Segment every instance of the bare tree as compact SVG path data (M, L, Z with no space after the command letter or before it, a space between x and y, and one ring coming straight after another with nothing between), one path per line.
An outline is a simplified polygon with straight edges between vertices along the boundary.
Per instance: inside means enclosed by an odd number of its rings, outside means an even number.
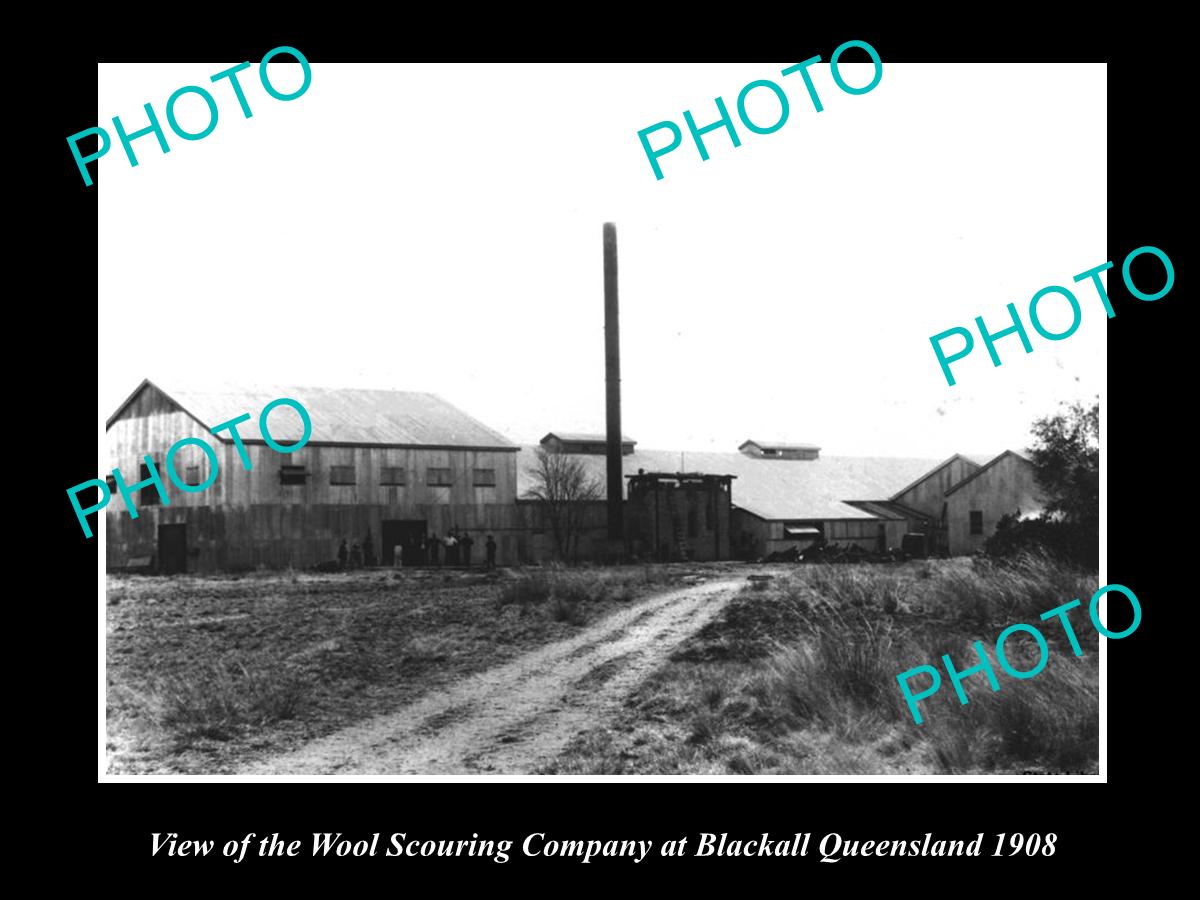
M603 487L599 479L589 473L584 463L576 457L539 446L536 452L536 464L528 470L535 483L525 494L527 498L539 501L549 522L560 560L574 559L578 552L578 543L586 512L585 503L601 499Z

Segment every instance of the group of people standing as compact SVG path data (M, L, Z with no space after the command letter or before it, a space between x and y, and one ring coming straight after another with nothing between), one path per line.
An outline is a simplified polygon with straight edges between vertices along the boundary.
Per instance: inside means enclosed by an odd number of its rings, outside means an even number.
M443 537L432 532L421 538L416 546L395 545L394 550L394 565L398 567L405 564L424 563L436 566L472 566L472 551L475 541L466 530L460 531L455 525ZM338 549L338 562L341 570L377 566L372 538L369 531L361 545L356 542L348 547L344 537ZM486 568L495 568L497 544L492 534L487 534L485 546ZM414 552L419 553L419 559L410 558Z
M451 566L460 565L470 567L472 563L472 549L476 541L465 531L459 531L455 525L446 535L440 537L433 531L422 540L421 547L429 564L439 566L443 564ZM492 535L488 533L485 545L487 568L495 568L496 543Z
M357 542L348 548L346 538L342 539L337 553L340 569L370 567L377 565L372 537L369 529L361 545Z

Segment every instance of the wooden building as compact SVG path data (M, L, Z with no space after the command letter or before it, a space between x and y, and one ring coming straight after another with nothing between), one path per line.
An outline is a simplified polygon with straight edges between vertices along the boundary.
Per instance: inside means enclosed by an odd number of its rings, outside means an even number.
M917 480L939 464L933 459L861 457L821 457L818 446L753 440L744 442L738 452L703 452L631 449L622 456L623 472L629 485L638 473L691 473L730 478L730 518L727 548L722 538L718 558L758 558L796 546L802 549L821 537L841 545L856 544L871 551L900 546L903 535L924 521L923 513L891 500L892 494ZM536 446L522 446L518 461L518 494L523 493L535 464ZM601 453L583 452L574 455L600 485L606 483L605 458Z
M390 565L397 545L406 564L422 563L421 538L457 528L475 540L474 561L483 563L486 536L494 535L500 565L545 562L557 556L544 506L522 499L533 485L537 447L520 447L435 395L413 392L276 387L166 391L144 380L106 423L109 463L131 485L148 477L147 455L161 476L170 503L163 503L153 485L139 489L132 499L140 517L132 520L113 480L103 528L109 569L146 564L163 572L201 572L310 566L335 559L340 542L369 544L375 561ZM876 551L899 546L906 532L924 532L934 553L965 554L979 549L1005 513L1034 514L1042 508L1030 461L1009 450L984 465L960 454L942 462L908 458L822 457L818 446L746 440L737 453L640 450L631 438L622 437L627 552L639 558L697 559L757 558L821 539ZM311 421L311 436L296 452L282 453L270 447L259 429L259 414L270 402L286 397L302 403ZM188 493L169 481L167 451L183 437L200 440L217 459L217 475L205 489ZM579 459L603 491L606 475L603 435L550 432L540 445ZM589 501L581 517L580 559L607 559L605 504ZM172 460L178 477L193 487L210 481L208 452L188 444ZM269 436L282 446L300 441L304 425L294 410L282 405L269 415ZM237 425L241 448L228 431L215 435L211 430L246 413L250 417Z
M517 561L519 536L528 533L528 511L516 506L516 445L435 395L411 392L281 387L217 391L165 390L145 380L107 421L108 459L130 485L149 474L142 457L150 455L167 488L169 505L162 504L153 486L137 491L138 520L131 519L116 489L106 511L106 560L111 569L149 558L159 571L233 571L258 567L306 567L336 558L339 542L371 544L376 559L390 565L395 545L405 546L404 559L417 562L419 539L427 533L445 534L452 526L471 533L476 561L483 561L486 534L494 534L501 564ZM213 448L220 467L214 482L200 493L184 493L168 480L165 457L172 444L185 437L197 437ZM311 439L297 451L285 455L268 447L258 428L259 412L280 396L299 400L311 417ZM197 446L186 446L175 456L175 470L191 485L203 484L209 475L206 453ZM282 445L299 441L302 422L294 411L282 406L270 414L268 433ZM247 472L229 432L214 436L210 429L246 413L251 417L237 426L252 467Z
M947 523L947 510L946 495L951 488L981 468L980 461L962 454L955 454L891 496L890 501L910 511L910 531L926 535L926 545L930 555L939 556L950 555Z
M696 473L639 473L627 477L628 483L625 517L625 532L633 557L663 561L690 560L704 561L730 559L731 511L731 483L734 476Z
M604 455L607 451L607 438L603 434L556 432L549 432L540 442L541 446L553 452L571 454ZM636 443L635 439L622 435L621 450L623 455L633 454Z
M791 460L813 460L819 458L820 447L812 444L793 444L768 441L747 440L737 447L739 451L748 455L764 459Z
M716 558L756 559L791 548L803 549L822 539L841 546L856 545L871 552L901 547L905 533L922 533L931 555L961 555L975 552L992 533L999 518L1006 513L1036 514L1042 507L1029 460L1009 450L985 463L981 458L958 454L941 461L922 458L822 456L818 445L746 440L736 452L699 452L626 448L621 461L627 485L626 525L644 541L652 518L635 507L656 495L651 490L635 504L633 489L637 477L677 479L681 468L699 480L711 475L730 479L729 545L715 546ZM561 433L551 431L541 446L572 453L603 489L606 477L602 438L564 445ZM518 494L526 491L538 447L521 447L517 465ZM603 518L591 515L581 546L592 547L602 544ZM679 518L677 514L648 546L655 548L664 534L674 544Z
M1036 483L1033 463L1015 451L1007 450L973 472L948 489L945 494L944 528L949 555L966 555L978 551L995 532L997 523L1002 516L1012 514L1022 518L1032 517L1042 512L1045 500Z

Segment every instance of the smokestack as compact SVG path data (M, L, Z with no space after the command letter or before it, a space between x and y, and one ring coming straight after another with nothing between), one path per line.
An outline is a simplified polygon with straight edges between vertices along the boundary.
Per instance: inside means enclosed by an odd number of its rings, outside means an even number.
M623 537L623 522L622 499L623 490L619 336L617 247L615 223L604 223L603 228L604 292L605 302L606 423L607 505L608 537L610 541L621 541Z

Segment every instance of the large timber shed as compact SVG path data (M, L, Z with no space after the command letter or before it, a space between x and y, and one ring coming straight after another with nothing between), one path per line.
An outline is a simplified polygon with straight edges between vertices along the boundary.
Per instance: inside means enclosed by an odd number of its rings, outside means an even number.
M390 565L394 546L415 547L426 533L444 534L452 527L470 531L481 551L487 532L496 536L499 563L517 561L518 535L525 530L515 503L517 446L435 394L397 391L269 386L220 390L164 389L146 379L106 421L109 464L131 485L150 475L145 459L148 455L167 485L169 504L162 503L154 486L136 492L137 520L132 519L116 489L106 511L106 559L110 569L149 559L159 571L233 571L258 567L305 567L335 558L340 540L371 545L376 559ZM184 437L198 437L214 450L220 467L215 481L203 491L187 494L168 482L165 457L170 447ZM294 453L282 454L268 446L258 428L260 410L281 396L299 401L311 416L311 439ZM191 485L202 484L209 476L207 455L199 446L184 446L174 460L175 471ZM293 410L280 406L268 419L269 434L282 445L297 441L302 435L302 420ZM215 436L210 429L246 413L250 418L237 426L252 468L247 470L228 431Z
M997 523L1002 516L1011 514L1023 519L1043 512L1045 499L1036 482L1034 466L1028 458L1012 450L1007 450L961 480L946 491L944 521L949 555L965 555L978 551L995 532Z

